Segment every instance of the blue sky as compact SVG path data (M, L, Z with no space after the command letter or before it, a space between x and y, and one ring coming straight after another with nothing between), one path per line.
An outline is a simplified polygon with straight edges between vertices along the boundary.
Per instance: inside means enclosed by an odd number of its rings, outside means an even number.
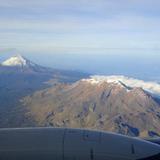
M160 82L160 76L159 71L160 65L159 61L160 57L160 0L0 0L0 60L2 60L9 55L19 52L37 63L48 66L57 68L68 69L81 70L95 74L122 74L142 79L157 80Z
M20 51L26 53L46 53L50 54L59 53L84 53L82 54L91 53L106 53L110 52L123 54L125 50L135 50L136 54L139 50L141 54L145 53L149 51L151 52L155 51L159 53L160 45L160 0L26 0L0 0L0 49L3 50L10 48L15 48Z

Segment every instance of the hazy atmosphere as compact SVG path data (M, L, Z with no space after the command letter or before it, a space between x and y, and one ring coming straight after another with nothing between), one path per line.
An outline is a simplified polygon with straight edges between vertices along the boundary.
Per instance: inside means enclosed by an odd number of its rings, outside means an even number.
M22 0L11 0L3 1L1 0L0 5L0 47L1 59L3 59L9 55L19 53L43 65L52 67L65 69L80 70L91 73L102 74L120 74L134 76L138 78L145 78L153 80L159 80L159 76L157 72L160 65L158 62L160 51L160 20L160 2L157 0L149 1L151 0L136 0L132 1L124 0L83 0L79 1L69 0L68 1L62 0L44 0L30 0L26 1Z
M69 0L30 0L26 1L22 0L11 0L3 1L1 0L0 5L0 45L1 49L14 48L21 50L23 52L43 52L43 54L48 53L65 53L67 52L90 53L94 52L99 53L101 52L108 53L108 49L116 49L116 52L123 53L123 49L134 50L136 53L138 49L142 50L141 53L145 53L147 49L151 52L158 49L159 51L160 37L160 20L159 22L160 14L160 2L157 0L149 1L151 0L130 0L132 1L124 0L83 0L79 1Z

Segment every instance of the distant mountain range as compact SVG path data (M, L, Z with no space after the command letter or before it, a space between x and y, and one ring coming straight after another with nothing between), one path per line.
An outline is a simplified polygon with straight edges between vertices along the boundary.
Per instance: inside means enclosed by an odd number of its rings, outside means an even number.
M134 136L148 137L159 136L160 132L160 84L153 82L147 82L123 76L90 76L86 73L75 71L68 71L49 68L38 65L20 55L16 55L1 63L0 68L0 127L14 127L37 126L67 127L82 128L87 128L111 131L127 135Z

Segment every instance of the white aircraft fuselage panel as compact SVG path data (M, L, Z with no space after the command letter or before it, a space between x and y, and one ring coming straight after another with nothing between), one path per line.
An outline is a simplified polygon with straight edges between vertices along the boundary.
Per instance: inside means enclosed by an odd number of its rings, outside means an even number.
M133 138L112 133L95 131L91 130L77 129L55 128L28 128L24 129L0 129L0 160L160 160L160 145L156 144L143 140L137 138Z

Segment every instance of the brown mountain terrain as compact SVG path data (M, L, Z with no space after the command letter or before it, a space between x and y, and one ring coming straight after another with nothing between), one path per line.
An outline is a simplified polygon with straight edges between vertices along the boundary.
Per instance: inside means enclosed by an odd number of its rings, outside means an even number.
M116 132L132 136L138 136L145 137L159 135L160 133L160 106L153 96L141 88L135 87L128 87L124 84L120 82L118 83L108 82L96 83L92 83L86 80L81 80L77 82L69 85L62 84L46 89L37 92L30 96L25 97L23 100L23 105L27 110L26 115L29 119L33 119L36 126L44 126L63 127L86 128L96 129Z
M160 101L159 97L154 97L160 95L160 86L158 83L146 82L122 76L109 76L106 80L105 76L79 80L79 79L88 77L88 74L75 71L69 71L47 68L36 64L19 55L12 57L4 62L0 66L0 127L15 127L38 126L68 127L81 128L88 128L101 130L112 131L132 136L138 136L145 137L159 135L160 133Z

